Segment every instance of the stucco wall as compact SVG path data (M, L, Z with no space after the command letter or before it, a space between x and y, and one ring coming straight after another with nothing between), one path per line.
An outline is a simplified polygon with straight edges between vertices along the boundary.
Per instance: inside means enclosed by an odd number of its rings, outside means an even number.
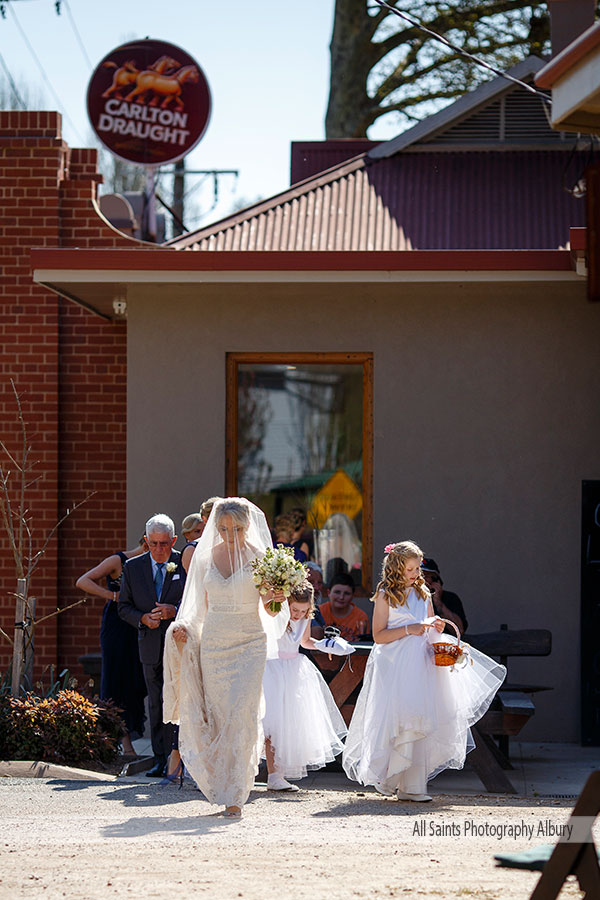
M537 714L521 734L528 739L579 740L579 603L581 480L600 478L597 358L600 306L586 303L584 283L344 285L218 285L132 289L129 294L128 527L131 545L148 515L158 510L169 512L178 523L206 497L224 490L225 358L226 351L372 351L374 355L374 564L377 572L384 544L412 537L440 563L446 587L462 595L472 632L492 630L507 622L510 628L545 627L553 630L554 648L550 658L511 661L511 680L553 685L555 690L536 696Z

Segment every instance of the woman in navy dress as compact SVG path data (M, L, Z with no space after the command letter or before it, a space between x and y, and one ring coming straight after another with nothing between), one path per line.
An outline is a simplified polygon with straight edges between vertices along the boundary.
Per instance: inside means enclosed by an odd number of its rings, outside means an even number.
M141 736L144 732L146 686L139 657L137 631L119 617L117 605L123 568L128 559L146 552L145 542L141 542L139 547L125 552L116 552L88 571L77 580L76 587L93 596L101 597L106 600L102 615L100 634L102 666L100 698L113 701L123 711L122 715L126 726L126 733L122 738L123 754L135 756L135 752L131 740L131 734L135 732ZM102 586L101 580L105 581L106 587Z

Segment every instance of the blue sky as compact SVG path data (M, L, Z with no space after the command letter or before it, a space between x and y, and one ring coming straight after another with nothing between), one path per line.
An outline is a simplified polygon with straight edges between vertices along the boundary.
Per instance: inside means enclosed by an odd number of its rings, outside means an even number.
M63 123L64 137L71 146L91 146L92 136L85 109L85 95L91 72L85 53L94 66L113 48L129 40L147 36L180 45L201 64L210 85L213 102L212 118L204 138L186 160L190 168L240 169L238 183L226 178L221 183L222 201L204 220L208 222L227 212L233 203L275 193L289 185L289 149L291 140L322 140L329 81L329 45L333 20L334 0L306 0L296 3L257 0L253 4L243 0L179 0L175 3L155 0L65 0L61 15L57 17L53 0L14 0L6 4L6 19L0 21L0 52L17 85L27 85L33 99L43 90L44 108L57 108L56 94L67 117ZM26 36L48 79L46 84L20 29ZM195 194L208 207L212 188ZM69 14L69 9L86 53L80 47Z

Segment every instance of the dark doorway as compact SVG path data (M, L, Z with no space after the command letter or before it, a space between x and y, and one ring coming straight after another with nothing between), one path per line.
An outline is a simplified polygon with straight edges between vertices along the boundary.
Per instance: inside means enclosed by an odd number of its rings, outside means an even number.
M600 633L600 480L582 482L582 563L581 586L581 638L582 720L582 744L589 746L600 746L600 642L598 637Z

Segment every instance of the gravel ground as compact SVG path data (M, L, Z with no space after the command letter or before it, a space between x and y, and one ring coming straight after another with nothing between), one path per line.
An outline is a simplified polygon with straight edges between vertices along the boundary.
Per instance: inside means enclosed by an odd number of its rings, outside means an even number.
M297 794L273 795L257 784L239 822L227 820L187 781L182 791L152 783L98 782L10 778L0 779L0 898L80 898L86 900L115 897L184 898L191 897L304 900L399 897L476 898L483 900L522 900L530 895L539 874L495 867L494 853L516 851L555 840L546 832L566 822L573 801L512 797L435 795L432 804L403 804L371 792L324 787L317 777ZM582 897L573 879L562 889L561 899ZM533 826L533 835L513 832ZM501 838L492 830L505 829Z

